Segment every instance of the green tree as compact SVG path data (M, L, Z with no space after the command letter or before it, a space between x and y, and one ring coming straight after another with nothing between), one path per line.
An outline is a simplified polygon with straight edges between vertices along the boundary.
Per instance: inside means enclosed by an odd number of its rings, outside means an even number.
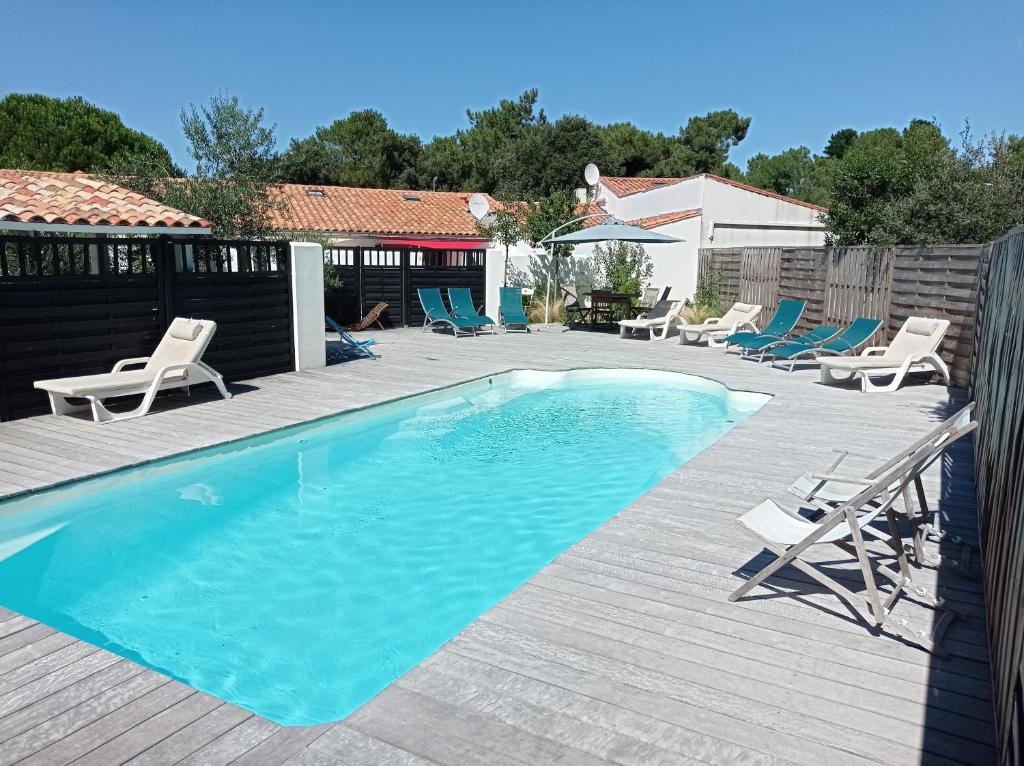
M496 165L499 194L506 198L539 199L558 191L570 191L583 184L583 170L589 162L604 165L606 155L600 132L594 124L580 116L569 115L560 118L553 123L547 122L535 126L509 149Z
M212 222L215 235L224 238L259 238L271 235L273 214L282 204L270 196L268 185L273 164L274 128L263 125L263 110L243 109L237 98L215 95L206 108L182 110L181 117L183 131L190 142L190 154L196 161L195 173L169 179L166 169L152 162L133 157L112 161L102 171L102 175L119 184L184 211L204 218Z
M653 261L641 243L610 242L595 245L593 253L604 286L613 291L639 297L653 275Z
M268 182L274 179L276 154L275 126L264 126L264 109L243 109L237 96L215 93L208 104L198 108L194 105L181 111L180 116L183 132L190 145L189 153L196 164L196 177L212 179L250 179Z
M470 168L467 156L459 142L458 136L436 136L422 148L418 170L420 188L448 191L468 190Z
M754 186L816 204L825 205L828 198L828 186L835 161L824 157L812 157L810 150L806 147L797 147L774 155L758 154L748 159L747 170L741 179Z
M627 122L606 125L598 127L604 147L604 160L606 165L601 169L609 175L633 177L653 174L656 167L671 155L673 140L663 134L645 131Z
M390 128L385 118L377 111L370 109L351 113L348 117L334 121L330 126L317 128L314 135L306 139L294 140L281 158L280 169L283 179L295 183L325 183L345 186L379 188L408 188L418 184L417 167L421 151L421 143L418 137L400 134Z
M862 133L850 144L832 174L828 193L829 211L823 217L829 240L838 245L863 244L893 244L893 219L896 203L911 194L919 180L933 174L956 155L936 124L917 120L901 132L890 127Z
M856 130L849 128L845 128L837 131L832 134L824 150L824 156L833 159L841 159L858 135Z
M499 208L487 217L486 223L482 222L478 224L478 228L483 235L503 246L505 250L503 277L503 285L507 287L509 275L509 255L510 247L519 243L525 238L525 224L529 214L529 206L524 203L513 200L500 200Z
M537 88L523 92L515 101L502 99L497 107L479 111L466 110L470 125L467 130L457 132L456 137L464 153L468 172L462 187L467 190L490 192L496 191L499 182L498 168L516 143L525 138L532 128L547 122L543 110L535 111L538 94Z
M737 172L727 167L729 151L746 137L752 119L741 116L733 110L720 110L701 116L691 117L684 128L680 129L678 139L673 142L669 156L655 167L655 176L683 176L700 173L712 173L721 175Z
M61 99L35 94L20 94L12 93L0 100L0 167L67 172L95 170L112 162L140 161L163 167L165 174L177 173L177 169L165 147L153 138L125 126L118 115L90 104L79 97Z

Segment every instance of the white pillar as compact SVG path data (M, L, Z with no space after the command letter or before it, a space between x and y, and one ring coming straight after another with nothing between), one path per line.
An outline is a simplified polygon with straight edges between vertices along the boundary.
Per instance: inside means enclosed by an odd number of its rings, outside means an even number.
M499 289L503 284L505 276L505 250L503 245L499 247L489 247L485 254L485 314L497 322L499 318L500 294Z
M305 242L290 242L290 261L292 294L293 338L296 370L326 367L326 341L324 327L324 319L323 248L320 244Z

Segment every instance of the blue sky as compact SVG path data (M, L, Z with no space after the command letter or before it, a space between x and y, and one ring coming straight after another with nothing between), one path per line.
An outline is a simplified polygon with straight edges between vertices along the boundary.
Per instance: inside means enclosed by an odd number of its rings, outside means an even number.
M977 134L995 130L1024 134L1024 1L877 0L808 2L533 2L276 2L180 1L166 3L58 0L50 3L21 3L4 10L4 63L0 70L0 92L40 92L55 96L77 95L120 114L127 124L163 140L179 163L188 164L177 115L184 104L203 102L217 90L238 94L246 104L265 107L269 121L277 123L280 146L354 110L370 107L381 110L395 129L428 138L466 126L465 108L483 108L536 86L547 114L580 113L598 122L631 121L644 128L673 133L692 115L729 107L753 118L750 133L731 158L740 164L759 151L771 153L800 144L819 152L834 129L903 126L913 117L937 118L948 135L955 135L968 117Z

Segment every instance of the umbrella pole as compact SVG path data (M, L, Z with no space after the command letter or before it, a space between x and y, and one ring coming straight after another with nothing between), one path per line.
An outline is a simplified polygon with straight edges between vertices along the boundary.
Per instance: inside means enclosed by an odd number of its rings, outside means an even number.
M545 329L548 329L549 325L549 316L551 287L551 262L553 259L553 247L549 247L549 269L546 287L545 312Z

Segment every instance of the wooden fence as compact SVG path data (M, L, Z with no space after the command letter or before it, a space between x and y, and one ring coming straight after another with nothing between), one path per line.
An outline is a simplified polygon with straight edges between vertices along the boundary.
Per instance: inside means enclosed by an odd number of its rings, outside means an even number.
M980 426L975 438L975 455L980 534L985 570L985 589L995 711L1002 764L1024 764L1024 679L1022 673L1024 634L1024 446L1024 270L1024 226L993 243L981 264L971 388Z
M988 245L954 245L931 247L753 248L701 249L698 273L704 277L714 272L725 300L762 304L762 322L774 311L780 298L804 299L807 305L797 330L807 330L819 324L847 325L858 316L877 317L885 322L876 342L881 345L891 341L908 316L919 315L949 318L951 325L941 350L956 385L966 386L969 381L980 261L987 251Z

